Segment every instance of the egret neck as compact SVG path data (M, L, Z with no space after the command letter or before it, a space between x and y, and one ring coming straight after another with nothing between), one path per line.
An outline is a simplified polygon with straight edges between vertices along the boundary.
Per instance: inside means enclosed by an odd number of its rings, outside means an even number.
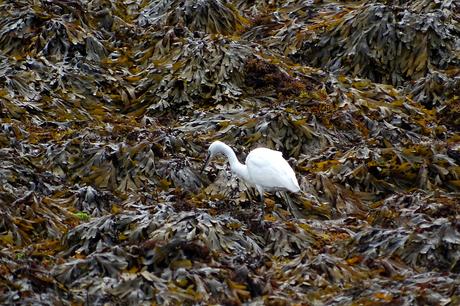
M226 156L229 162L231 170L239 177L246 181L246 182L250 182L249 177L247 166L241 163L236 156L236 155L232 149L227 145L225 143L219 142L217 146L216 147L216 153L220 152Z

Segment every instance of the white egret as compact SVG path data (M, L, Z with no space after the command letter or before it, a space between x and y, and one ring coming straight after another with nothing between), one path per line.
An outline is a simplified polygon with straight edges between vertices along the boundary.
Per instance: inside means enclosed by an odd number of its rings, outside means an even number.
M290 191L296 193L300 191L300 188L294 172L288 163L282 156L281 152L265 148L256 148L249 153L246 159L246 164L240 163L233 150L227 145L220 141L215 141L210 145L205 163L201 171L203 171L213 157L218 154L224 154L228 159L232 172L249 184L255 187L260 195L262 206L264 203L264 191L272 192L277 191ZM263 206L261 216L263 218Z

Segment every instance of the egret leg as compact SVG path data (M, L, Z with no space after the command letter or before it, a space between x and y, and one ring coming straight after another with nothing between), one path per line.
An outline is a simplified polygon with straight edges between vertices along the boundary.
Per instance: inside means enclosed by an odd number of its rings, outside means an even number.
M264 217L265 202L264 201L264 190L260 186L256 186L257 189L259 194L260 194L261 206L260 216L259 217L260 221L263 221Z
M286 191L281 191L280 193L283 197L288 207L288 209L293 217L296 219L302 218L302 214L293 202L291 198Z

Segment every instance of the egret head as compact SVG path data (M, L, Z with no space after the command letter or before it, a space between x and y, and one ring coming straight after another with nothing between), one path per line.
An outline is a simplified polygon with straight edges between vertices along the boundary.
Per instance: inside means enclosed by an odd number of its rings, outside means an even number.
M200 172L203 172L206 167L215 155L222 153L222 149L224 145L225 144L219 141L214 141L210 146L208 149L207 157L206 158L205 163L202 168Z

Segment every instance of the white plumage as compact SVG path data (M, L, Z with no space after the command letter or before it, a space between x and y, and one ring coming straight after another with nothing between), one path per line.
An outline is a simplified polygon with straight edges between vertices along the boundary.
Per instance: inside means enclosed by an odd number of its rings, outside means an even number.
M246 167L249 177L248 182L256 187L259 192L268 191L272 191L287 190L293 192L298 192L300 188L293 170L288 163L282 156L281 152L265 148L257 148L250 152L246 159Z
M202 169L203 170L214 156L220 153L225 155L229 162L232 172L257 189L261 197L263 203L264 191L284 191L299 192L300 188L294 172L286 160L282 156L281 152L265 148L256 148L249 153L246 159L246 164L240 163L234 152L229 146L224 143L219 141L215 141L210 146L208 150L208 155L205 164Z

